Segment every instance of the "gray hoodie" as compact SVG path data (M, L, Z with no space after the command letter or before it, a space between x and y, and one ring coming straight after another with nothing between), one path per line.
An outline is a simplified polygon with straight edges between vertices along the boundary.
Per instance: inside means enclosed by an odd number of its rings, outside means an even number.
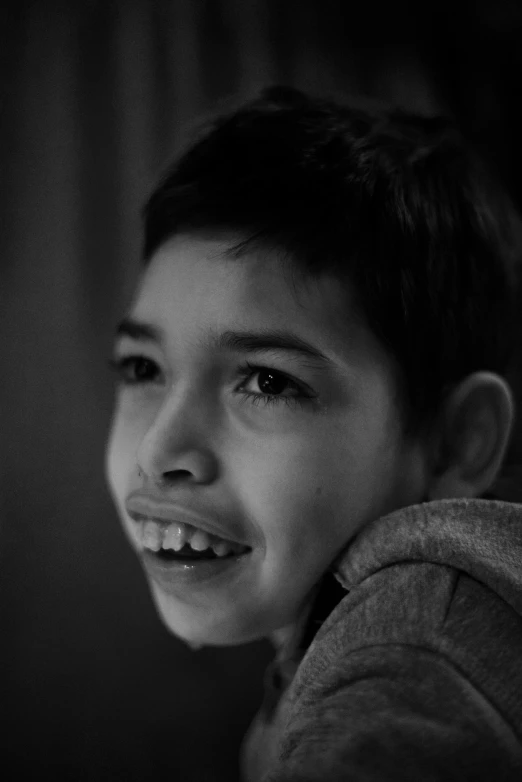
M486 499L456 499L430 502L405 508L371 522L353 540L334 566L335 585L324 583L321 611L315 608L266 672L266 699L245 739L241 759L246 782L444 782L468 780L475 782L522 782L522 504Z

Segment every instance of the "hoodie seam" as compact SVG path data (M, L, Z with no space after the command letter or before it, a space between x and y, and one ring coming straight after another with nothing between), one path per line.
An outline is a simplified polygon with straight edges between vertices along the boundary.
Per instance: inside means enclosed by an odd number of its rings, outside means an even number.
M452 582L450 594L448 595L446 607L441 623L441 635L446 625L450 612L452 608L457 590L462 577L462 571L455 568L451 568L452 572Z
M521 754L520 758L522 763L522 735L509 718L474 679L470 678L469 673L460 666L459 662L454 660L448 653L435 646L430 646L428 641L425 645L421 643L392 641L364 645L350 651L345 660L349 660L350 656L372 649L391 647L402 649L416 650L440 659L475 691L481 696L491 709L510 730L517 743ZM287 690L288 700L293 702L291 707L292 711L300 697L299 695L295 701ZM510 699L503 696L506 701Z
M511 730L519 745L522 753L522 735L507 716L483 689L474 679L470 678L469 672L462 668L458 661L457 661L446 652L435 646L431 647L428 645L390 642L376 645L389 646L395 646L417 649L440 658L476 691L490 707ZM483 679L487 677L487 670L482 673L482 669L479 673ZM502 693L500 698L509 702L509 697ZM497 693L493 683L492 689Z

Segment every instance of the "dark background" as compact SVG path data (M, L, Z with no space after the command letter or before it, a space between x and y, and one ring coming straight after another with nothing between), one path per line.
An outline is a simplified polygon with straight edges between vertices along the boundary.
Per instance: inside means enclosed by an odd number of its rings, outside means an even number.
M264 85L282 82L315 92L380 97L421 112L452 111L469 137L493 160L517 204L522 205L522 153L521 149L522 3L515 1L386 3L289 0L84 0L80 2L17 2L3 3L0 12L1 115L0 172L0 400L1 404L0 565L0 773L5 780L53 779L82 781L171 779L183 782L235 782L239 742L260 701L263 669L273 654L267 643L192 652L165 631L154 611L139 565L124 540L103 480L103 455L112 406L111 380L106 367L114 326L129 298L138 267L140 237L139 208L163 165L205 113L252 96ZM519 420L498 490L506 498L521 501L522 432ZM510 379L521 404L521 371L516 366Z

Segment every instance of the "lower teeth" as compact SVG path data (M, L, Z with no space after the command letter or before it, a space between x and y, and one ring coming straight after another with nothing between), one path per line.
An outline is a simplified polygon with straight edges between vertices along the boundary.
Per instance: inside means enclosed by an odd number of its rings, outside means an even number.
M214 551L210 548L200 552L196 551L186 544L178 552L171 549L165 549L161 548L157 553L161 558L169 560L182 559L214 559L218 558Z

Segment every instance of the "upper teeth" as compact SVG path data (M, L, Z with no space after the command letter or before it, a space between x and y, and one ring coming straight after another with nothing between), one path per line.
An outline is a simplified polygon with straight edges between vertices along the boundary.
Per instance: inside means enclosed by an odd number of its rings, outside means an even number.
M197 551L202 551L210 547L219 556L224 556L232 552L241 553L247 547L220 538L181 522L170 523L164 525L152 520L142 522L141 539L143 547L157 552L162 548L178 551L186 544Z

